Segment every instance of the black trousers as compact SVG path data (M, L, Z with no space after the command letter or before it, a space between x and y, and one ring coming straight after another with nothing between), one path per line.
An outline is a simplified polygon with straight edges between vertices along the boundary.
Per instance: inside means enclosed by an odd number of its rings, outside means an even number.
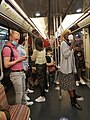
M47 89L47 83L46 72L46 68L47 68L46 64L41 64L43 65L37 64L36 65L37 78L39 82L40 92L41 92L41 96L45 96L45 89Z

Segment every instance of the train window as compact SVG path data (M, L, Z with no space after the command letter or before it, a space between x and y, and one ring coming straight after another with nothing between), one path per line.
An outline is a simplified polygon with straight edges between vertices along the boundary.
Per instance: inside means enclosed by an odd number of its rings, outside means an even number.
M1 49L0 51L0 81L3 77L3 73L2 68L2 62L1 53Z
M4 27L0 26L0 47L3 47L8 40L8 29Z
M3 47L8 40L8 29L4 27L0 26L0 80L1 80L3 76L2 67L2 63L1 52Z
M0 58L0 77L1 75L1 56Z

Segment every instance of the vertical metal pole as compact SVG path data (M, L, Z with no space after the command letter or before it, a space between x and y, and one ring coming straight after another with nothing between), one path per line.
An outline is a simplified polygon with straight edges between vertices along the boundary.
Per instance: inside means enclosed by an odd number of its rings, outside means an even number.
M50 14L51 4L50 6L51 0L48 0L48 36L50 40L50 25L51 27L50 22Z
M61 4L62 6L61 1L62 0L59 0L60 8L60 25L61 27L62 17L62 13L61 12L62 8ZM60 89L59 93L60 91L59 95L59 99L62 99L61 87ZM60 50L59 52L59 61L60 59ZM61 29L61 28L60 27L60 29ZM59 82L59 84L60 84L60 83Z
M28 37L29 39L28 34L27 32L26 37L26 50L28 56Z
M56 19L54 15L53 17L54 25L54 36L55 46L54 50L55 48L55 61L57 66L57 60L56 47L56 42L55 33L56 27L55 29L56 26L55 21L56 23Z
M58 16L57 14L56 20L57 32L57 53L58 57L57 55L58 59L57 62L58 64L57 65L59 68L59 48L58 35Z

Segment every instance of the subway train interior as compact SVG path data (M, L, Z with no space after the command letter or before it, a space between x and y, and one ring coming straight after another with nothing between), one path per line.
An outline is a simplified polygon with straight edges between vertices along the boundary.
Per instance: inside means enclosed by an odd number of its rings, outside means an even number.
M90 115L90 0L0 0L0 106L9 111L10 115L10 120L90 120L89 113ZM10 63L15 61L10 61L12 56L5 56L4 50L5 46L11 40L11 36L12 31L19 33L19 38L20 40L23 36L25 40L23 47L27 56L28 67L27 72L23 67L23 72L27 76L25 80L26 84L25 88L22 93L26 95L25 98L30 104L23 105L23 103L17 104L16 101L16 96L19 96L19 93L16 94L16 90L11 79L12 77L12 73L17 73L15 76L16 77L20 71L18 69L14 72L13 71L14 66L16 63L8 67L11 69L9 77L5 77L4 69L5 61L9 59ZM74 47L69 50L70 52L73 48L74 54L75 52L75 45L82 50L83 58L82 57L83 63L83 67L81 73L76 73L79 74L78 78L72 73L75 79L73 79L75 86L75 90L80 99L75 98L76 102L73 106L71 96L69 96L69 90L65 90L61 88L61 82L60 84L61 78L61 54L63 57L63 53L61 53L61 48L63 41L62 40L66 30L70 31L69 36L71 39L69 47L74 44ZM42 79L40 82L38 75L37 68L38 68L34 61L32 61L32 57L35 51L37 45L34 43L37 43L39 38L43 43L44 48L46 52L47 50L51 50L51 54L53 58L55 70L54 72L50 73L48 65L47 60L45 64L46 65L46 76L44 75L47 80L46 84L48 88L44 90L45 95L45 99L41 100L40 96L41 92L40 86ZM18 83L20 79L20 77L21 76L17 77ZM80 52L76 55L80 56L81 54ZM21 98L17 98L19 102ZM81 105L82 109L78 109ZM46 53L45 58L47 58L47 53ZM22 64L24 63L21 61L19 62ZM79 65L82 64L80 60ZM68 69L69 72L68 65L67 68L62 69ZM38 65L40 62L38 59ZM39 100L35 99L39 97ZM0 120L5 120L1 118L0 118ZM17 49L19 47L16 47L16 51ZM39 75L43 76L40 73ZM73 38L74 43L72 41ZM64 73L63 78L64 80ZM72 60L70 63L71 64ZM80 80L75 80L78 79ZM16 87L17 89L17 84Z

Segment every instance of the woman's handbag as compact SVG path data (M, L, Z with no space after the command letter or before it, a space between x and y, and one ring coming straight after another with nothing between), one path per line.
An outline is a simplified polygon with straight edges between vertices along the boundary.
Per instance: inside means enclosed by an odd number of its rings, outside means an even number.
M48 69L49 73L54 73L56 70L56 66L48 66Z

